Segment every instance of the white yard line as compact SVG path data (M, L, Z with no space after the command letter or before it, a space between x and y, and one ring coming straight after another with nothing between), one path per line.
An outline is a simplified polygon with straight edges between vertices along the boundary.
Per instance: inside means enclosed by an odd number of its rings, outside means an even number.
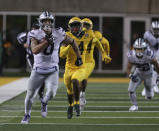
M113 124L93 124L95 123L90 124L78 123L29 123L29 125L67 125L65 126L69 125L67 126L72 125L87 126L159 126L159 124L141 124L143 123L139 124L117 124L119 123ZM0 123L1 127L3 125L21 125L21 123Z
M93 108L97 108L110 107L117 107L122 108L129 107L131 106L87 106L86 104L86 107ZM24 107L24 105L4 105L1 107ZM140 106L138 107L147 108L159 108L159 106ZM51 105L48 105L48 107L60 107L58 108L63 107L61 108L66 107L67 109L67 106L53 105L55 104ZM33 107L41 107L41 105L33 105Z
M86 112L90 113L88 112L97 113L110 112L120 112L118 113L125 112L131 112L129 111L91 111L87 110L89 111L83 111L81 112ZM22 112L25 110L2 110L0 111L9 112ZM158 113L159 111L135 111L136 112L145 113L145 112L149 113L150 112L150 113L155 112L153 113ZM54 111L48 110L48 112L68 112L66 111L61 110L55 111ZM40 108L39 110L32 110L32 112L41 112Z
M118 116L112 117L100 117L102 116L98 117L80 117L82 116L78 117L78 119L159 119L159 117L116 117ZM24 117L22 116L0 116L0 118L16 118L14 117L19 118ZM57 118L62 119L67 118L65 115L65 117L51 116L50 116L45 117L49 119L53 118ZM38 115L40 116L33 116L32 114L31 118L42 118L42 116Z
M28 78L24 78L17 80L10 83L4 85L0 87L0 104L10 99L11 99L16 96L20 94L25 91L26 91L28 83Z

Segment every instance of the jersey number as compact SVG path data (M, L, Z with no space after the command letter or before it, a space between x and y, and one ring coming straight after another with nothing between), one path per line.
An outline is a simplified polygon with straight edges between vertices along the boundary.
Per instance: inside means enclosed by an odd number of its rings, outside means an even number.
M43 53L46 55L48 55L52 54L54 48L54 44L55 43L51 44L46 48L45 48Z
M138 67L140 71L146 71L150 70L150 65L147 63L143 64L137 64L137 69Z

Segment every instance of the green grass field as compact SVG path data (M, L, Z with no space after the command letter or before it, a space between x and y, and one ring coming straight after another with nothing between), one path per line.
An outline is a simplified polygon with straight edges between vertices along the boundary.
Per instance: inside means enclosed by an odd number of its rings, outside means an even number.
M67 103L66 90L62 82L60 85L60 87L54 100L50 101L48 105L48 118L42 118L40 112L41 108L40 105L40 101L36 98L33 105L32 110L30 123L28 125L24 125L20 124L20 122L24 114L24 103L25 93L22 94L0 105L0 131L157 131L159 127L159 94L156 94L153 100L145 100L145 98L140 95L142 90L143 86L140 86L137 91L137 95L139 108L139 112L129 112L128 110L131 105L128 95L127 89L128 87L128 83L117 83L116 81L113 83L89 83L87 89L86 94L87 100L87 104L85 108L80 117L76 117L75 114L72 119L67 119L66 114L67 107Z

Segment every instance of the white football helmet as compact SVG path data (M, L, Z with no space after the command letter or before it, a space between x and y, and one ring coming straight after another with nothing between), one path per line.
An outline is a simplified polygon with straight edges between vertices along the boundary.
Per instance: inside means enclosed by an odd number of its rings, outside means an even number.
M151 30L153 34L153 35L158 36L159 34L159 21L153 21L151 25Z
M135 48L136 55L138 58L142 58L144 54L146 49L147 49L147 43L143 40L145 39L140 38L136 39L136 40L133 45L134 50Z
M41 28L42 29L47 33L51 33L53 26L54 28L54 24L55 20L54 17L50 12L46 11L44 13L43 11L39 17L39 24Z

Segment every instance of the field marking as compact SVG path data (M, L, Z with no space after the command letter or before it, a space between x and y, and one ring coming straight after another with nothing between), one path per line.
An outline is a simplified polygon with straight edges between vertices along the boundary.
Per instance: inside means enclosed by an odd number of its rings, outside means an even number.
M82 116L78 117L78 119L159 119L159 117L115 117L117 116L113 117L100 117L102 116L98 117L80 117ZM24 116L0 116L0 118L16 118L14 117L18 118L22 118ZM67 118L67 116L63 117L55 116L48 116L45 118L51 119L52 118L56 118L63 119ZM31 118L44 118L41 116L31 116Z
M72 125L83 126L159 126L159 124L141 124L143 123L139 124L122 124L118 123L112 124L93 124L95 123L90 124L78 123L30 123L27 125L67 125L65 126L69 125L68 126ZM0 126L7 125L23 125L20 123L0 123Z
M116 107L123 108L121 107L125 108L126 107L127 108L131 106L132 105L128 106L87 106L87 105L84 107L89 108L97 108L110 107ZM2 108L5 107L24 107L24 105L3 105ZM55 107L61 108L59 107L65 108L66 107L67 109L67 106L53 105L48 105L48 109L50 107L54 107L57 108ZM149 105L151 106L139 106L140 109L141 107L144 108L159 108L159 106L153 106ZM34 105L31 107L41 107L41 105Z
M117 112L122 113L120 112L125 112L126 113L131 111L92 111L86 110L81 112L85 112L88 113L86 112L90 113L88 112L97 113L110 112ZM24 112L24 110L2 110L0 111L9 112ZM152 114L152 112L157 113L159 112L159 111L136 111L134 112L146 113L144 112L149 113L151 112ZM61 110L57 111L52 111L48 110L48 112L68 112L66 111ZM32 110L32 112L41 112L40 108L39 110Z

